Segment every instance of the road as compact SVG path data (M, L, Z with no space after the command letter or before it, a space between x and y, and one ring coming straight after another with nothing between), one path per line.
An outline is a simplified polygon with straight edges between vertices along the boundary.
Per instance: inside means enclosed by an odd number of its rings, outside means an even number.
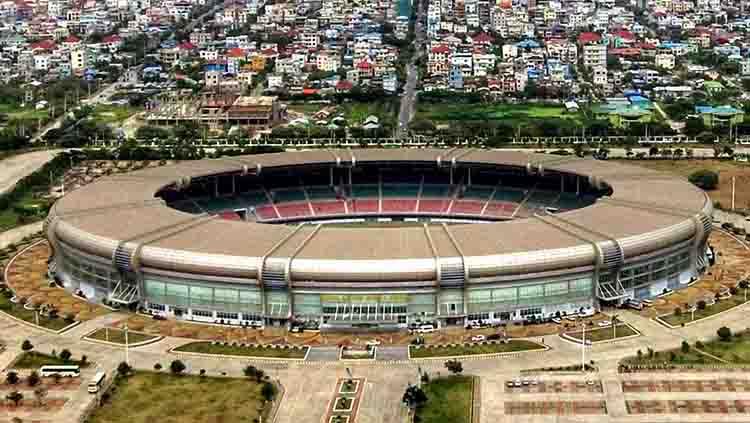
M12 190L18 181L34 172L51 160L63 150L56 149L54 150L47 150L31 152L10 157L0 161L0 195L4 194Z
M409 123L413 117L416 110L416 98L417 94L416 90L419 76L418 68L416 63L424 53L424 48L425 30L424 25L425 17L424 2L420 0L416 0L418 5L417 10L417 18L415 26L415 52L410 63L407 66L407 74L401 101L399 116L398 138L403 138L407 133Z

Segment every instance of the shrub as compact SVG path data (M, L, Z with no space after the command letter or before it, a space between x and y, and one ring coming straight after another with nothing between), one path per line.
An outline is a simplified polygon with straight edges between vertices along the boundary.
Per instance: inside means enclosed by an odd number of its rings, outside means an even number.
M180 360L175 360L171 362L170 366L170 370L173 374L178 375L183 373L186 369L186 367L184 363Z
M276 393L276 389L274 385L273 384L269 382L265 382L262 387L261 390L261 394L266 401L270 401L274 398Z
M162 369L162 365L159 363L155 363L153 367L156 372L158 372Z
M719 176L716 172L706 169L702 169L692 173L688 178L690 182L702 189L707 190L712 190L716 188L718 184L719 180Z
M13 371L11 371L6 374L6 383L10 385L15 385L20 382L19 381L20 379L17 373Z
M36 371L32 371L27 378L27 382L28 386L33 387L37 385L41 381L39 375Z
M34 347L32 343L27 339L22 342L21 349L25 352L31 351Z
M703 343L700 341L696 341L695 346L696 349L703 349L704 347Z
M727 327L722 327L717 330L717 334L721 340L726 342L731 340L732 334L731 329Z
M68 349L64 349L60 352L59 356L62 360L67 361L71 359L72 355L72 354Z
M707 306L707 305L706 301L702 300L701 300L697 302L697 309L700 310L705 310Z
M672 351L670 351L669 356L670 361L673 362L676 360L676 354Z
M653 349L649 347L648 350L648 357L651 359L653 359L655 355L655 353Z
M118 365L117 369L117 373L121 376L128 376L132 370L131 366L126 362L122 362Z
M459 361L455 359L451 360L449 360L444 363L444 365L450 372L454 374L458 374L462 372L463 370L462 363Z
M682 313L682 311L680 307L676 307L674 310L674 315L676 316L680 316Z
M688 353L690 350L690 346L688 342L687 341L683 341L681 345L681 349L682 353Z

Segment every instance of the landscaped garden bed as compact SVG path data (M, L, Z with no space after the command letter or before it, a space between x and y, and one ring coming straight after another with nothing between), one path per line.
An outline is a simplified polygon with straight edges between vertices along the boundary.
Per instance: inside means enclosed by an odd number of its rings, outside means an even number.
M422 358L445 357L464 356L488 354L506 353L544 350L545 347L535 342L524 340L511 340L506 342L494 341L471 344L430 345L411 345L409 351L411 358Z
M426 403L416 409L416 421L423 423L471 423L473 391L473 377L467 376L450 376L448 377L436 378L422 384L421 387L427 398Z
M85 336L85 339L100 341L124 345L125 343L125 331L118 328L101 328ZM128 345L143 343L157 339L159 336L132 331L128 331Z
M746 303L744 296L738 294L725 299L716 301L714 304L703 307L696 307L695 311L693 312L680 309L679 311L675 310L672 314L660 316L657 319L670 326L677 327L701 320L715 315Z
M78 365L82 367L86 367L91 363L87 361L77 360L71 358L66 360L58 356L55 356L34 351L29 351L21 354L10 367L14 369L37 369L42 366L47 365Z
M220 355L250 357L296 359L301 360L305 358L309 347L303 346L302 347L285 345L281 346L267 345L269 346L253 345L246 345L238 343L224 343L205 341L198 341L186 344L176 348L172 351L180 352Z
M599 342L609 341L622 338L626 338L639 335L639 332L627 324L617 324L616 327L610 326L586 330L585 337L586 342L594 343ZM583 338L583 331L578 331L574 332L566 332L562 335L567 338L576 342L581 342Z
M164 423L201 423L209 421L222 422L248 422L267 421L272 404L263 394L263 387L266 382L257 382L253 379L225 378L187 375L175 375L168 373L142 372L138 371L128 377L117 377L110 399L106 400L103 406L95 410L87 421L93 423L149 423L157 421Z

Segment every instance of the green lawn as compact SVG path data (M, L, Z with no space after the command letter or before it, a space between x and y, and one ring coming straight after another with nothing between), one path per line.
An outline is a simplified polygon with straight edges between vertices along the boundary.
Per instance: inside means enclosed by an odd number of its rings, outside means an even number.
M415 421L423 423L471 423L471 417L473 378L466 376L451 376L447 377L434 379L421 386L427 397L427 403L422 407L417 409Z
M91 423L150 423L154 422L167 423L229 422L258 422L261 416L266 417L271 403L265 404L261 393L262 385L246 379L204 377L184 375L176 376L167 373L137 372L126 378L118 378L111 398L101 407L97 409L87 421Z
M734 295L731 298L717 301L714 305L708 306L702 310L697 310L693 313L684 311L679 315L672 314L660 317L664 321L673 326L680 326L681 324L699 320L727 310L745 303L744 299L744 295Z
M108 124L117 124L123 122L133 115L140 111L138 108L128 106L108 105L98 105L92 114L93 119L99 123Z
M33 351L28 352L24 352L13 366L14 369L37 369L44 365L79 365L82 367L86 367L89 363L82 363L76 360L64 360L58 357Z
M17 120L15 121L31 120L35 121L39 119L46 119L49 115L49 109L36 110L34 106L21 107L19 105L4 103L0 103L0 114L5 114L8 116L8 120Z
M586 341L597 342L637 335L638 333L629 326L624 324L618 324L616 331L611 327L598 328L586 331ZM565 333L571 337L580 340L582 337L582 331L572 332Z
M31 192L26 193L9 207L0 211L0 232L25 224L34 222L42 219L46 216L50 206L49 201L35 197Z
M208 354L228 355L252 357L274 358L301 359L305 357L308 347L300 348L282 348L260 347L248 346L248 347L224 345L214 345L210 342L200 341L187 344L174 349L175 351L182 352L190 352Z
M0 311L4 312L29 323L36 324L35 315L34 311L27 310L21 305L12 303L5 295L0 295ZM60 317L52 319L39 315L39 326L57 331L71 324Z
M398 115L399 107L399 102L387 99L382 101L369 103L355 102L344 103L340 106L349 125L359 125L363 123L368 116L373 115L379 118L381 125L388 123L392 125L395 124Z
M102 328L85 337L92 339L120 344L125 344L125 335L123 330L112 328ZM130 331L128 333L128 344L133 344L148 341L156 338L158 336Z
M722 341L718 339L704 343L702 350L719 358L733 363L746 364L750 364L750 332L746 331L735 334L729 342Z
M516 125L537 120L554 119L562 119L577 123L582 121L581 113L567 113L564 107L558 106L534 105L520 104L516 105L510 104L444 104L418 103L417 118L425 118L436 122L457 121L476 121L499 120L509 121Z
M506 343L486 344L448 346L443 346L428 348L415 348L410 345L410 354L411 358L445 357L500 353L530 351L543 349L544 347L536 343L524 340L512 340Z

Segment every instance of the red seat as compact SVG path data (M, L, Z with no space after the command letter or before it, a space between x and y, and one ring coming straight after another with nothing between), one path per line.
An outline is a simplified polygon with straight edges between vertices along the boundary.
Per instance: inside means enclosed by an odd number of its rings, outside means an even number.
M372 199L352 199L352 208L351 210L355 213L377 213L379 209L378 204L378 200Z
M416 200L408 199L382 199L382 211L387 213L390 212L397 213L414 212L416 208Z
M480 214L485 202L466 200L455 200L453 206L450 213L461 214L471 214L476 215Z
M311 214L309 207L307 202L300 203L299 201L294 203L285 203L277 204L276 207L281 218L290 218L294 217L307 216Z
M219 214L220 219L241 221L242 219L241 218L236 212L232 211L227 211L229 212L223 212Z
M419 202L419 207L418 211L426 213L442 213L446 211L450 203L449 199L421 199Z
M316 215L336 215L345 214L346 212L345 206L343 201L340 200L336 201L328 201L312 202L311 204Z
M264 205L256 207L255 212L258 217L262 220L275 219L279 217L274 209L272 205Z

